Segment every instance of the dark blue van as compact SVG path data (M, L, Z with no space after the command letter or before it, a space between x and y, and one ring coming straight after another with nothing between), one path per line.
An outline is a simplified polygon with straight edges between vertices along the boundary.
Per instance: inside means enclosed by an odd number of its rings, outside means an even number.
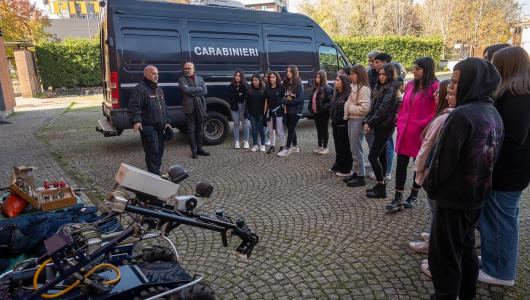
M103 113L106 118L98 122L97 130L108 136L120 135L123 130L132 128L127 110L131 89L142 80L144 67L149 64L157 66L160 74L159 85L163 88L173 126L185 132L185 117L181 110L181 99L178 87L178 77L182 75L182 68L186 61L193 61L197 74L204 77L208 89L207 102L208 119L205 126L204 139L205 144L218 144L224 141L228 133L231 116L229 105L225 100L227 87L236 69L242 69L249 76L254 73L264 74L268 70L279 71L283 79L287 65L297 65L305 85L307 102L310 94L311 85L317 71L322 68L328 72L328 80L333 80L337 70L350 63L341 50L316 23L305 15L283 12L269 12L227 7L179 4L148 0L107 0L101 10L101 56L104 94ZM309 115L305 104L304 115Z

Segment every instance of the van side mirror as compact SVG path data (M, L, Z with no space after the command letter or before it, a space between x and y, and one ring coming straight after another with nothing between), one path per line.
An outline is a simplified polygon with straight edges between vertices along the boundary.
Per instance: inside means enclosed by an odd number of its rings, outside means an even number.
M311 86L315 85L315 80L313 79L309 79L308 81L308 85Z

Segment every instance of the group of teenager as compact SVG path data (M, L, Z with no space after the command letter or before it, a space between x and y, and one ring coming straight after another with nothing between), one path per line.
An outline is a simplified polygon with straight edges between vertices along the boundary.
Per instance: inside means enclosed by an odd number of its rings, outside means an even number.
M303 112L304 96L303 84L296 66L292 65L287 68L286 77L283 82L278 72L268 71L263 78L258 74L252 74L249 85L243 71L237 69L228 88L227 97L232 113L232 118L234 122L233 132L234 148L241 149L239 133L242 126L243 132L243 149L249 149L249 132L252 132L253 147L249 150L265 152L269 154L275 153L279 156L286 156L299 151L296 128ZM287 129L287 138L285 137L284 124ZM277 149L276 137L278 137L278 147ZM265 149L268 144L269 148Z
M391 213L417 204L419 190L423 187L427 193L432 219L429 231L421 234L422 241L408 243L412 251L428 254L428 260L422 261L421 270L433 279L435 290L434 299L474 299L477 281L508 286L514 285L517 264L519 213L519 199L530 181L530 59L524 49L507 45L494 45L485 50L484 59L468 58L459 62L454 68L451 79L439 82L435 75L435 63L429 56L416 59L412 72L414 79L404 84L403 67L393 62L390 54L373 52L368 54L369 68L357 64L338 71L333 89L328 84L325 70L317 71L308 107L315 121L318 145L314 153L328 154L328 127L331 120L336 157L330 170L342 178L349 187L366 186L368 164L363 148L364 141L368 144L369 152L367 157L377 184L365 191L368 198L387 198L386 184L389 180L393 156L397 154L394 198L384 208ZM249 118L254 144L252 150L272 153L276 151L275 134L280 138L277 156L286 156L299 151L296 134L296 127L303 110L303 85L296 66L289 66L283 83L278 73L270 72L262 79L259 74L253 74L248 88L242 71L237 71L230 86L228 97L236 124ZM414 172L411 190L407 198L403 196L411 159ZM481 257L480 267L475 248L475 231L478 227L481 239ZM235 148L239 148L239 124L234 125ZM266 138L264 131L268 131L269 149L265 150ZM244 148L249 148L247 132L244 136ZM284 123L289 131L285 142Z

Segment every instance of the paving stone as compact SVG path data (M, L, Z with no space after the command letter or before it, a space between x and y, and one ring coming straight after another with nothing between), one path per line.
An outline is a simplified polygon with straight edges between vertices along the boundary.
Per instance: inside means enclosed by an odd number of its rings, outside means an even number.
M213 155L195 160L191 159L185 136L179 134L166 145L166 153L163 160L163 170L176 163L182 164L191 176L180 185L180 194L192 194L198 180L205 180L214 186L213 195L200 210L209 213L222 206L228 215L244 217L249 225L261 238L249 261L242 261L233 254L238 239L234 236L229 248L223 248L218 234L199 229L182 226L172 233L171 238L176 241L183 266L193 273L203 273L220 299L326 299L333 298L350 299L426 299L433 291L431 280L421 273L419 266L425 255L412 254L406 244L411 240L419 239L420 232L428 229L430 214L424 193L420 193L421 200L416 208L389 215L382 209L388 200L370 199L365 197L365 188L348 188L334 175L327 171L334 161L334 154L318 156L311 153L316 143L316 134L312 120L304 120L299 123L298 138L301 152L284 158L232 148L230 137L224 144L207 148ZM74 107L62 115L60 109L22 113L11 118L12 124L0 125L0 166L0 186L5 185L12 163L35 164L45 173L39 173L42 178L53 176L69 178L88 191L96 203L97 196L103 197L114 187L114 176L121 162L145 169L144 158L139 136L131 131L125 131L120 137L106 138L94 130L96 121L101 115L100 106L78 109ZM530 299L530 197L527 189L521 198L519 263L516 286L512 288L491 287L484 284L478 284L478 299ZM53 122L44 128L41 120L53 117ZM413 174L409 174L407 189L410 185Z

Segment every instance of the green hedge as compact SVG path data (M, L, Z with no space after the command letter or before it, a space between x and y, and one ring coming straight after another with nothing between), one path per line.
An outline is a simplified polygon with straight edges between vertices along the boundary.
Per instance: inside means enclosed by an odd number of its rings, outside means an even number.
M36 53L37 67L43 86L46 88L50 86L54 88L91 87L101 85L100 52L99 41L93 41L86 39L69 39L61 42L45 42L41 43L36 46Z
M362 37L354 36L350 37L346 36L336 37L333 40L340 46L351 61L356 63L367 64L367 53L374 50L385 52L392 55L394 61L398 61L406 67L409 72L413 66L415 59L424 56L432 57L437 64L442 57L443 45L442 39L438 37L425 37L403 36L372 36Z

